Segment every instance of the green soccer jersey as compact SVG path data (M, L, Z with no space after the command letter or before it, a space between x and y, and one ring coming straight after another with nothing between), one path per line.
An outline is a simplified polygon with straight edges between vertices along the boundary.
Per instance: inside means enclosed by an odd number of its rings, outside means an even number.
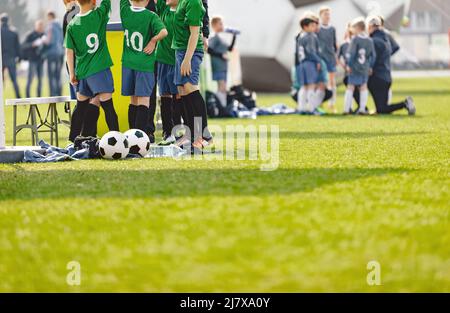
M166 64L171 65L175 65L175 51L176 50L172 49L173 33L174 28L173 26L175 13L175 9L173 10L168 6L166 4L166 0L158 0L156 7L157 13L160 17L165 25L168 32L168 36L158 43L156 55L157 62Z
M180 0L177 9L175 13L174 22L174 37L172 45L172 48L176 50L187 50L190 33L190 26L199 26L201 29L204 15L206 11L203 6L202 0ZM199 50L203 50L202 34L200 29L200 31L196 49Z
M106 39L106 30L109 19L109 15L111 10L111 0L103 0L100 6L84 14L77 14L68 26L65 39L65 48L74 50L76 58L76 76L78 80L86 78L109 68L113 65Z
M143 50L153 37L159 34L165 27L160 18L154 13L144 8L131 7L129 0L121 0L120 5L121 18L124 31L124 38L122 62L123 66L130 69L143 72L154 72L154 67L156 59L156 53L154 52L150 55L146 54Z

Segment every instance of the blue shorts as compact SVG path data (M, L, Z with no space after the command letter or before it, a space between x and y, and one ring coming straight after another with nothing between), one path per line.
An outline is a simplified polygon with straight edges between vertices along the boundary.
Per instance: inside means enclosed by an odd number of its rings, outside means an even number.
M181 76L181 65L184 59L186 51L182 51L176 51L176 55L175 78L175 84L178 86L182 86L188 83L195 85L199 85L200 75L200 67L203 60L204 55L203 51L197 50L194 54L191 63L191 67L192 71L191 75L187 76Z
M114 93L114 83L111 71L109 68L100 72L99 72L79 81L76 89L78 93L86 97L92 98L99 94L104 93Z
M158 80L159 94L162 95L177 95L178 91L177 87L174 82L175 74L175 66L162 63L158 63L158 74L157 76Z
M155 80L154 73L150 72L144 72L133 70L123 67L122 70L122 95L125 96L150 97L152 93L155 86Z
M315 84L318 82L319 75L319 71L317 69L317 64L314 62L309 61L305 61L299 64L297 71L298 79L298 81L302 87L303 86Z
M228 75L227 71L217 71L219 72L214 72L212 73L213 79L213 81L227 81L227 75Z
M364 75L350 74L348 77L348 85L361 86L368 83L368 76Z
M336 73L337 71L337 64L335 59L331 60L325 60L324 58L323 62L324 61L326 65L326 69L328 73Z

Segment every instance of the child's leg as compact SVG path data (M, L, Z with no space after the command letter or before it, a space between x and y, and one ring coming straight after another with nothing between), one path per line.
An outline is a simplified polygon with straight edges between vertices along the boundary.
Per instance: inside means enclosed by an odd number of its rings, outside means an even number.
M221 80L219 81L218 82L218 89L217 96L219 99L223 107L226 107L227 103L227 85L226 81L222 80Z
M173 102L173 114L172 118L174 125L175 126L182 125L182 120L183 114L181 98L179 94L177 94L172 96Z
M103 109L105 113L106 122L110 131L119 131L119 128L118 117L114 108L112 96L112 93L101 93L99 94L100 104Z
M178 89L180 97L180 103L182 107L182 112L185 128L185 133L184 137L182 141L189 140L193 141L193 127L194 114L193 109L187 98L187 95L185 90L183 86L179 86Z
M344 108L344 114L350 114L353 101L353 94L355 87L354 85L348 84L347 89L345 93Z
M193 135L194 140L199 140L203 138L208 139L211 137L208 130L208 124L206 108L206 104L200 92L198 85L192 85L191 83L187 83L183 86L187 95L186 98L188 105L192 107L194 115L193 132L192 137Z
M162 95L161 98L161 115L163 130L163 138L165 139L171 135L174 126L173 117L173 99L171 95Z
M330 89L333 93L333 95L329 103L330 108L334 108L335 104L336 104L337 92L336 77L336 73L334 72L330 72L329 75L329 85Z
M136 112L135 127L145 132L147 131L147 127L150 113L149 110L150 101L150 97L136 97L137 103Z
M326 90L325 84L321 83L320 84L319 83L315 92L315 96L313 106L314 106L313 109L314 110L318 109L324 101L325 95L325 88Z
M300 112L304 112L306 111L307 101L307 91L305 86L302 86L299 92L298 99L298 111Z
M100 100L98 96L97 96L92 99L91 100L90 104L97 107L98 108L97 111L95 125L94 137L97 136L97 131L98 121L100 113Z
M130 103L128 111L128 117L129 129L135 129L136 127L135 123L136 119L137 103L137 97L133 96L131 96L130 99Z
M315 100L316 93L315 95L316 86L315 84L311 84L306 86L307 94L307 103L308 103L307 107L307 111L309 112L313 112L314 108Z
M72 114L71 121L69 139L72 142L74 142L75 138L81 134L83 126L85 115L89 105L90 99L91 98L83 96L80 94L78 94L77 99L77 103L75 108Z
M97 124L99 116L99 106L100 104L98 96L97 96L92 99L89 99L89 102L86 108L85 114L83 120L83 124L82 128L81 135L85 137L95 137L97 134ZM77 97L79 98L81 96L80 93ZM84 99L86 98L85 96Z
M367 84L365 84L360 87L360 104L359 113L365 113L366 111L367 104L368 100L368 91Z

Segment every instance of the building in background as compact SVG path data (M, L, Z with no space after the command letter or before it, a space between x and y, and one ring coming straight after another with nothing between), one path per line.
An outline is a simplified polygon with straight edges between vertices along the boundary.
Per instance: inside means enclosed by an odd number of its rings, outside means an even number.
M400 28L398 40L402 47L403 53L393 59L397 68L448 68L450 59L450 1L446 0L411 0L409 11L409 23L403 27Z

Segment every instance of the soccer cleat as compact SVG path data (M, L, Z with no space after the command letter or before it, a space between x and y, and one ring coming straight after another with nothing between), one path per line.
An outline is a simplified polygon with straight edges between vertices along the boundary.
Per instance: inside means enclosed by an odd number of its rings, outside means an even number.
M162 146L168 146L172 144L175 144L176 142L176 138L172 135L170 136L169 136L163 139L163 141L162 141L157 145Z
M326 113L321 110L317 109L315 109L311 114L311 115L318 116L322 116L326 114Z
M202 150L206 148L209 148L213 146L213 138L206 139L202 138L198 138L193 144L193 147L196 149Z
M413 98L409 96L406 100L406 109L408 110L408 114L411 116L415 115L416 113L416 109Z
M319 107L315 110L318 111L320 113L322 114L320 115L327 115L327 113L323 108Z
M356 115L364 116L369 115L369 112L367 108L366 108L363 110L360 109L355 112Z
M181 138L174 143L175 146L185 149L185 147L190 147L191 145L191 141L185 137L183 137Z

